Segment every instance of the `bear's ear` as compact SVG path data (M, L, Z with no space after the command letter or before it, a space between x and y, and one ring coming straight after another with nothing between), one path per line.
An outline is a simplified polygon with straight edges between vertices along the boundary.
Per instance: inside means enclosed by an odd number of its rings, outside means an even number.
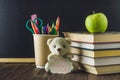
M51 38L47 40L47 44L49 47L49 45L53 39L54 38Z
M71 44L71 39L69 38L65 38L66 41L70 44Z

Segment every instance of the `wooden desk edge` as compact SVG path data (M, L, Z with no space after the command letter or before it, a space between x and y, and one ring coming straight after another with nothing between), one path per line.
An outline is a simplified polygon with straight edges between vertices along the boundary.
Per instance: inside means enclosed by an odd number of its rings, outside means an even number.
M35 61L35 59L33 58L0 58L0 63L34 63Z

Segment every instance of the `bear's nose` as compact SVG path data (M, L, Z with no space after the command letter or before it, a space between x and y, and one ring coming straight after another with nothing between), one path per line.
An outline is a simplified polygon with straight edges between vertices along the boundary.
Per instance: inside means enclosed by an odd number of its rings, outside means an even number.
M61 51L61 48L58 48L57 51Z

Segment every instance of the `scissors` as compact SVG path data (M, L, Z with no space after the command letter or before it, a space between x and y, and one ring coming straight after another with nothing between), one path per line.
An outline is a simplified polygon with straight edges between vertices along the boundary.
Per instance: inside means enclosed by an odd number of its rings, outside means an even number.
M31 19L27 20L26 24L26 28L33 34L36 33L37 34L41 33L41 29L43 25L43 20L40 18L35 18L34 21L30 20ZM31 23L31 26L28 25ZM37 20L37 24L36 22Z

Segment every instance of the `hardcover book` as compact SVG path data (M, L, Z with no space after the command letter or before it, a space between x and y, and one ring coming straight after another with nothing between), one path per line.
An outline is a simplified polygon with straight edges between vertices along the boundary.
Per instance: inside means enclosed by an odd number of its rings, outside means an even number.
M85 42L90 43L100 43L113 42L120 42L120 32L112 32L100 33L92 34L84 32L78 33L80 32L63 32L65 37L69 38L73 41Z
M86 43L72 42L71 45L73 47L81 48L82 49L95 50L103 50L116 49L120 49L120 42L118 43L100 43L92 44Z
M89 65L94 66L100 66L111 65L115 65L120 64L120 56L116 57L106 57L96 58L92 58L84 56L80 56L80 60L79 61L80 63Z
M120 63L119 65L115 65L101 66L95 66L97 67L93 66L85 65L80 65L82 66L82 70L93 74L100 75L107 74L120 73Z
M70 48L70 52L74 54L86 56L91 57L105 57L116 56L120 56L120 49L112 50L95 50L97 51L83 49L72 47Z

